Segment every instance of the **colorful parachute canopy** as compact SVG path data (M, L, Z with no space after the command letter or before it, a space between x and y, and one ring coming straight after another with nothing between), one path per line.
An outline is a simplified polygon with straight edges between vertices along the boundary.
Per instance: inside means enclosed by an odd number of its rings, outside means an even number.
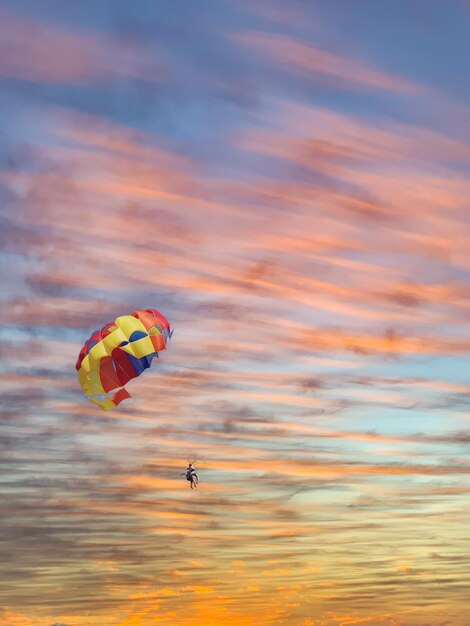
M123 387L129 380L138 376L146 369L150 367L153 357L158 355L158 351L165 350L168 339L172 334L169 323L163 315L154 309L148 309L144 311L138 310L129 315L118 317L114 322L106 324L102 329L94 332L80 351L76 366L78 373L78 379L86 397L104 410L110 410L131 396ZM113 395L107 393L119 389Z

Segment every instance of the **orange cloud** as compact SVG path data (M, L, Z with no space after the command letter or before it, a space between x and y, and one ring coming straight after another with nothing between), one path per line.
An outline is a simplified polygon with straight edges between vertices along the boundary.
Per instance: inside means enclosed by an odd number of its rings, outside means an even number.
M464 354L470 351L470 340L449 338L417 336L403 336L392 331L387 331L383 334L349 333L340 329L335 330L323 328L319 329L306 329L298 334L295 340L299 348L305 350L331 350L350 351L361 354L401 354L405 355L418 354Z

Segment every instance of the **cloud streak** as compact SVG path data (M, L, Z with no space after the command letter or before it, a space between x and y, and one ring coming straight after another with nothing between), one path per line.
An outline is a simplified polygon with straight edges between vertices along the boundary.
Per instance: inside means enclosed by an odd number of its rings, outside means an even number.
M328 80L339 86L348 86L361 89L378 89L388 91L405 92L414 92L419 91L423 88L404 79L373 69L366 64L330 51L309 45L301 41L279 34L263 32L249 31L238 34L234 37L235 41L240 44L256 51L274 62L278 63L288 71L298 71L302 75L311 79L315 76L321 79Z
M139 57L131 46L123 46L117 39L98 32L74 32L75 29L65 30L52 22L31 19L30 17L2 9L0 15L5 31L5 37L1 47L0 77L4 78L67 86L82 85L109 80L118 76L154 82L162 79L162 69L158 62L148 65L143 57Z

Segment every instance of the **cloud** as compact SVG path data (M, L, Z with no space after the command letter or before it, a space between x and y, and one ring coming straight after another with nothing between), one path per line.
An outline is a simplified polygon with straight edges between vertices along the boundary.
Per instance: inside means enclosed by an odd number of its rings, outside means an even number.
M439 58L402 46L409 72L393 75L379 68L399 67L399 58L389 59L387 37L398 14L401 37L406 40L402 11L376 11L350 29L347 12L329 22L305 6L257 8L240 3L180 3L180 11L143 1L132 15L114 4L112 12L86 1L37 18L2 12L9 48L1 58L2 88L0 110L6 135L0 155L2 257L1 356L1 468L3 561L10 566L0 585L5 605L0 621L13 626L104 623L123 626L286 623L331 626L356 623L416 626L425 622L467 623L462 601L468 490L467 444L468 270L468 144L452 103L426 87L426 74L411 64L439 66ZM151 370L132 382L133 401L105 415L83 401L73 364L88 334L116 316L147 305L161 309L176 329L171 346ZM191 491L182 475L188 458L197 457L201 488ZM439 36L454 13L448 11L436 28ZM274 21L279 34L262 33L267 20Z
M293 73L297 72L305 79L312 80L312 75L318 80L325 79L343 87L351 87L357 89L376 89L395 92L412 93L423 88L404 78L396 77L374 69L361 62L318 47L313 46L281 34L253 31L247 31L237 34L233 38L236 42L255 51L272 61L279 63L282 68Z
M0 77L62 85L86 85L118 77L124 77L152 81L161 81L162 69L158 63L150 64L137 49L119 42L116 38L95 32L81 32L74 29L66 30L47 20L34 20L22 14L2 9L0 15L5 31L5 36L0 53Z
M300 350L324 350L328 351L342 350L364 355L378 353L393 355L434 354L466 354L470 349L470 341L466 339L458 339L441 337L409 336L404 336L390 329L381 334L350 334L339 329L307 329L299 333L296 341Z
M310 170L329 172L339 175L344 171L379 162L383 165L407 162L430 163L438 161L442 164L468 161L470 150L468 143L434 130L427 129L417 124L396 122L385 118L373 121L364 116L347 114L324 107L305 104L297 101L274 100L272 113L275 128L254 128L235 138L236 144L244 150L293 162Z

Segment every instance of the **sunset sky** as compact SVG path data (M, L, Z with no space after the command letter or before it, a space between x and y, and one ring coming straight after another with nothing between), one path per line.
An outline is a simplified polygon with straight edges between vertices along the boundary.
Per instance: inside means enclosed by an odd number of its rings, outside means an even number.
M470 367L470 4L465 0L309 0L79 0L0 0L0 203L2 247L0 489L0 625L11 626L468 626L470 611ZM175 335L157 363L126 387L133 397L106 414L85 399L74 371L78 352L93 331L120 316L145 307L158 309L169 319ZM180 473L196 456L201 483L193 492Z

